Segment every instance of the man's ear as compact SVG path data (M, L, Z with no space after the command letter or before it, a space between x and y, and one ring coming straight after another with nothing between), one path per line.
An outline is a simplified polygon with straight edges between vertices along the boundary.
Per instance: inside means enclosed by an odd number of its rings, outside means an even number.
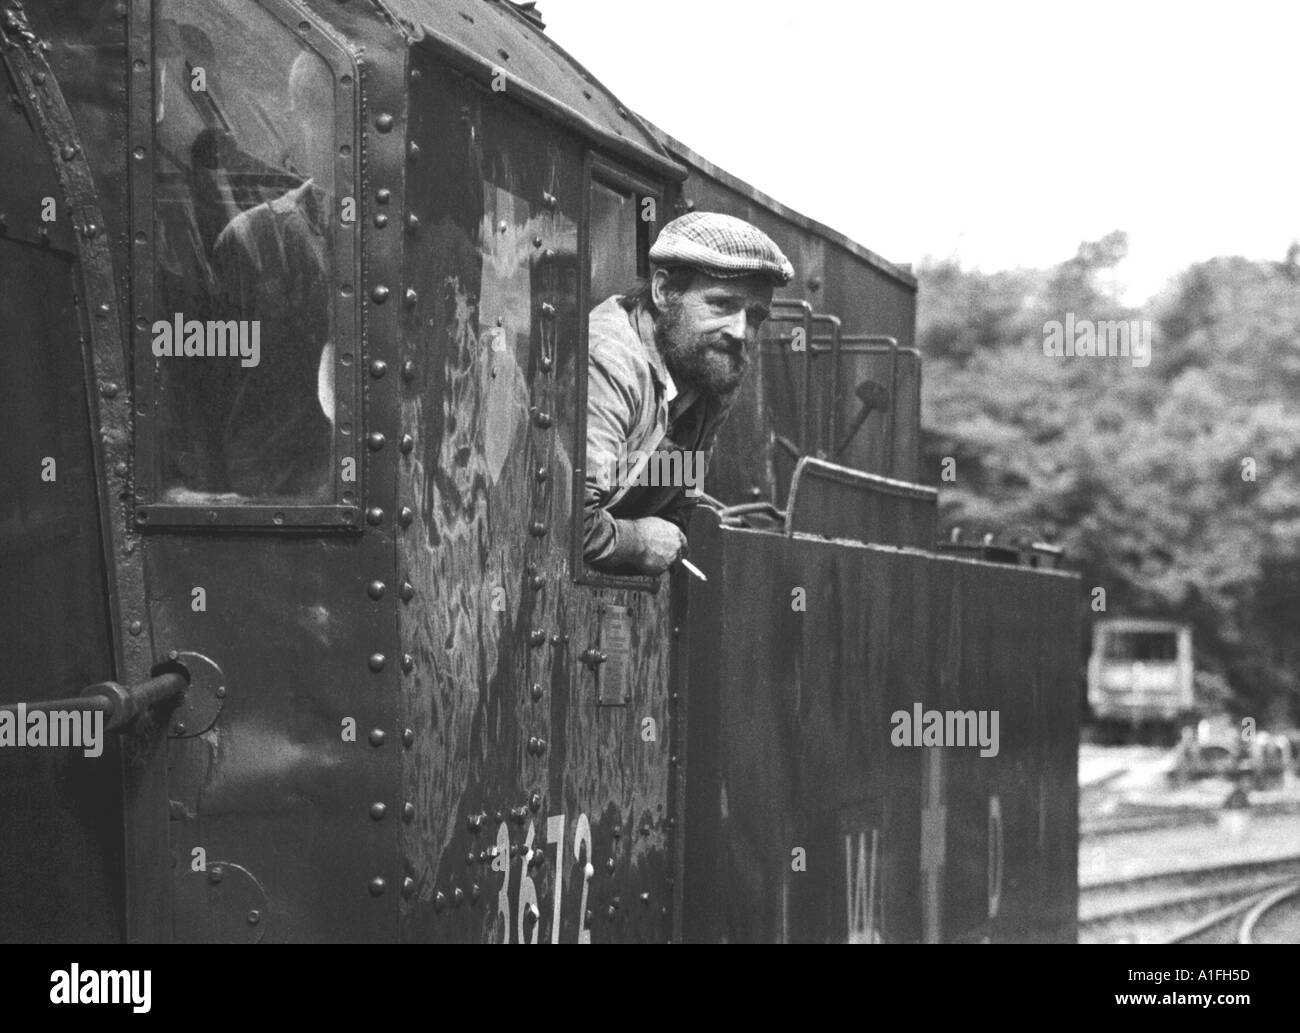
M651 297L656 309L662 311L667 305L666 286L669 276L668 270L661 268L657 268L652 271L651 284Z

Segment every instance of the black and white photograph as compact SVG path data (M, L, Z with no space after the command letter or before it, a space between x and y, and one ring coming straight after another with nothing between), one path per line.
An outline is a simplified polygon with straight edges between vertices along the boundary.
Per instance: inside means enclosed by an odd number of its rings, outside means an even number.
M1293 122L1300 9L1281 3L599 0L0 0L0 942L30 948L31 977L0 973L5 996L79 1015L180 1015L196 1003L191 945L336 945L339 966L362 944L404 945L417 966L432 944L894 945L873 972L962 972L1014 1014L1042 993L1062 1015L1275 1009L1295 1000L1235 947L1300 942L1300 144ZM1019 945L1013 955L898 952L903 945ZM228 952L231 982L266 965Z

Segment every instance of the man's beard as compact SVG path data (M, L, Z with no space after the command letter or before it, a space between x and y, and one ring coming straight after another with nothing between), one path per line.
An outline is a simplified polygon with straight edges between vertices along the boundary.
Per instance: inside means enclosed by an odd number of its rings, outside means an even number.
M668 370L677 384L715 395L727 395L740 386L747 364L742 350L738 357L721 349L722 340L712 341L706 336L689 330L680 298L669 297L660 309L654 325L655 342Z

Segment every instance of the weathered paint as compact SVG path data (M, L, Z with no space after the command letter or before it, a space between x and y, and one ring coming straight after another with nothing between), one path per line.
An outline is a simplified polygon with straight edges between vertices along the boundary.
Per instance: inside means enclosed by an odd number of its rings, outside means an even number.
M867 938L889 942L922 940L1071 941L1074 937L1077 814L1074 783L1077 731L1072 662L1078 626L1076 575L939 557L923 552L722 527L704 512L692 524L692 555L711 574L708 584L691 584L686 776L684 938L693 941L843 941L852 938L847 902L871 885L880 896ZM999 710L999 753L983 758L975 748L894 746L890 715L918 703L926 709ZM989 858L999 852L989 840L991 806L1001 811L1001 894L990 894ZM878 868L860 873L858 837L879 843ZM806 850L807 871L791 871L794 848ZM803 588L806 610L793 605L795 588Z

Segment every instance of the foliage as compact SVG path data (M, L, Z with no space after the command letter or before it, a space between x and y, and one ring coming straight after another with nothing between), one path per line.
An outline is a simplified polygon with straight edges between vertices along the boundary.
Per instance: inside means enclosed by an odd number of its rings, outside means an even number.
M969 538L991 530L1029 536L1063 546L1090 586L1105 586L1109 615L1154 615L1190 621L1195 629L1198 667L1231 686L1233 709L1269 719L1300 716L1300 289L1295 252L1279 264L1224 257L1189 268L1143 311L1127 309L1106 285L1126 251L1126 237L1115 232L1053 268L980 273L943 261L922 266L918 338L926 363L924 406L926 468L938 471L943 457L956 458L956 482L940 484L943 518ZM1045 323L1075 319L1152 321L1152 359L1145 368L1124 357L1044 356Z

